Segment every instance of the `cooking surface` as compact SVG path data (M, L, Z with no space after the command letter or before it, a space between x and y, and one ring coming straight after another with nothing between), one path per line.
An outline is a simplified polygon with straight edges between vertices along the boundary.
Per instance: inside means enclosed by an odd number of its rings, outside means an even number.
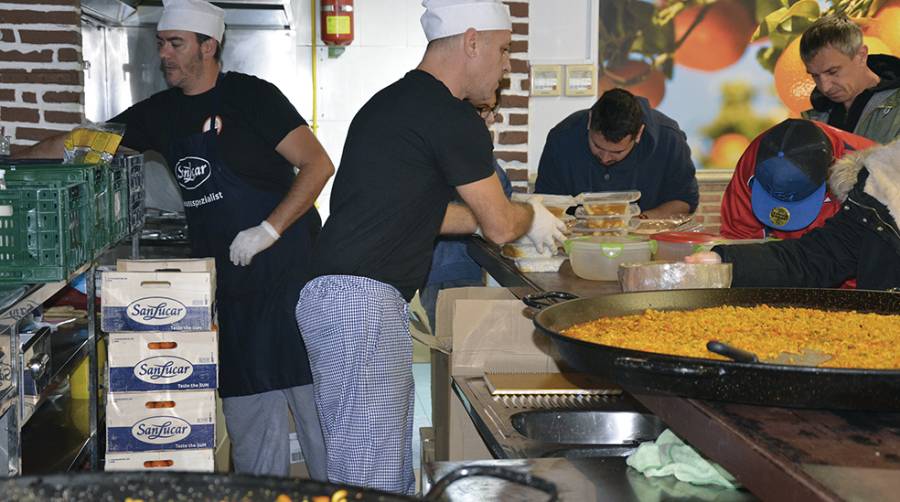
M845 499L878 501L896 499L900 489L900 413L834 412L733 404L650 394L634 394L636 399L658 416L680 436L707 456L720 463L754 493L764 499L781 500L838 500ZM619 292L618 284L580 280L564 265L557 274L522 274L506 283L496 275L491 275L518 296L550 290L568 291L585 297ZM491 251L491 245L476 238L469 246L473 256L488 272L504 266L498 254Z

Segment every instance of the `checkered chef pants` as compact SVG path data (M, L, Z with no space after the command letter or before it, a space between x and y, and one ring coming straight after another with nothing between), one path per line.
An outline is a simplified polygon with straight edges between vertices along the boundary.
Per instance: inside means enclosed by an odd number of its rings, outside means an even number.
M308 352L313 377L316 402L324 436L328 460L328 478L332 483L356 485L403 494L414 494L415 484L412 463L412 431L414 411L414 386L412 374L412 346L408 322L408 304L394 287L371 279L357 276L332 275L319 277L306 284L300 295L296 310L297 321Z

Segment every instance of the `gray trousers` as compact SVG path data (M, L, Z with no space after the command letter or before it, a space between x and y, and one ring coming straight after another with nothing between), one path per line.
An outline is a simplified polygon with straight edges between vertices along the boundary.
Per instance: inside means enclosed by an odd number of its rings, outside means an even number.
M325 445L315 403L313 384L243 396L223 398L223 411L231 444L231 455L236 473L288 477L290 465L288 408L293 415L298 438L311 480L327 481L327 461Z

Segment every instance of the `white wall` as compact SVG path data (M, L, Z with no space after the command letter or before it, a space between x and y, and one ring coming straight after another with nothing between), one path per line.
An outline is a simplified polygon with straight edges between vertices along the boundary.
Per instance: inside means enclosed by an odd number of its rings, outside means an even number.
M597 52L599 9L599 0L565 0L565 9L559 0L529 0L529 54L530 64L597 64ZM572 112L590 107L596 100L596 96L570 97L564 96L532 96L529 105L529 133L528 144L529 174L532 181L536 177L539 160L549 130Z
M354 115L373 94L401 77L419 63L427 43L419 21L423 8L420 0L356 0L354 7L354 40L339 57L329 58L327 47L322 44L320 36L318 2L312 0L316 6L315 24L317 34L315 44L316 69L317 135L335 165L339 165L348 127ZM313 94L311 26L310 0L295 0L294 5L298 76L296 87L288 95L300 112L312 125ZM331 186L330 181L319 198L318 207L324 219L328 214L328 202Z

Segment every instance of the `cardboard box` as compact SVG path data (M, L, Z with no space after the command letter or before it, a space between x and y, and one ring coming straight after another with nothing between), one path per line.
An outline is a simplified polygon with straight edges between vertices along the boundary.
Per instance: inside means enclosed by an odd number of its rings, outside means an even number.
M140 331L208 331L212 329L215 292L214 278L212 273L103 272L102 277L101 306L102 316L101 328L107 332Z
M109 391L114 392L133 392L171 390L204 390L217 388L218 374L218 352L217 333L213 331L197 332L135 332L113 333L109 334Z
M212 281L215 285L215 258L200 258L198 259L146 259L140 260L122 259L118 259L116 263L116 271L121 272L183 272L198 273L207 272L212 274Z
M216 444L216 420L215 391L202 391L180 392L167 391L162 392L128 393L110 393L107 400L106 414L107 428L107 452L196 449L213 449Z
M442 290L439 294L436 307L436 336L433 344L431 361L432 411L436 460L467 460L492 458L458 397L450 391L450 381L452 376L482 376L486 372L559 372L558 357L549 339L536 331L530 318L525 315L526 306L505 288L477 287Z
M214 472L213 449L198 449L196 450L158 451L136 452L107 452L105 459L105 471L173 471L196 472Z

